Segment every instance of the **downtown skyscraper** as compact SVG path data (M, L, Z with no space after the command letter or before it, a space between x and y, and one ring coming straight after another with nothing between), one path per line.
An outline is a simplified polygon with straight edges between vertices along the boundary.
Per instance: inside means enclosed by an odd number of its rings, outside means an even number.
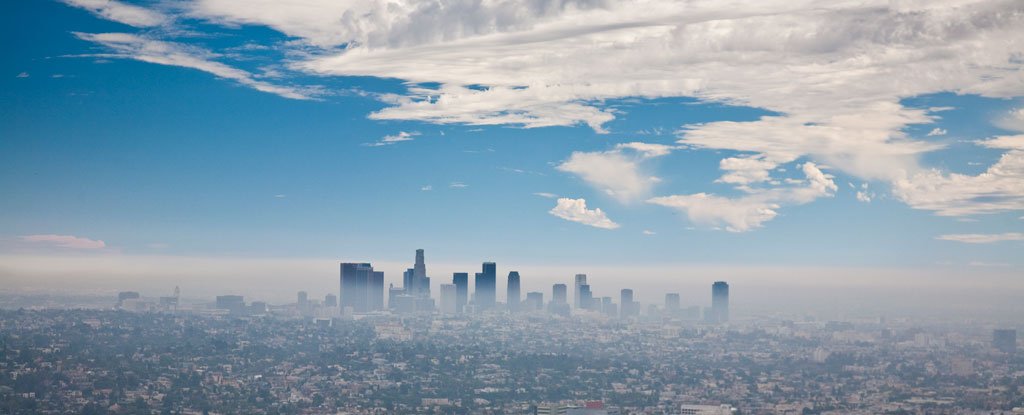
M462 272L455 272L453 276L452 284L456 287L456 312L461 313L465 312L465 308L468 302L468 273Z
M384 283L384 277L383 272L375 272L370 263L340 263L340 306L343 310L350 307L353 312L363 312L379 310L383 309Z
M519 309L521 299L520 282L520 274L516 271L511 271L508 276L507 285L507 295L506 301L508 309L512 312L518 311Z
M475 293L474 304L477 311L489 310L494 308L496 303L496 264L493 262L484 262L482 265L482 272L475 274Z
M723 281L718 281L712 284L712 299L711 314L708 319L709 322L721 324L729 321L729 285Z

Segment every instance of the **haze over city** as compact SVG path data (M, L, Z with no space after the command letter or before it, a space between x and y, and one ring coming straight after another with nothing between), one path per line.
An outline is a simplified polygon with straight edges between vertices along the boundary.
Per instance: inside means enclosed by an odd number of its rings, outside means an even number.
M0 375L0 412L453 413L715 413L980 413L1024 407L1016 330L1024 329L1024 42L1024 3L1018 0L711 1L621 0L44 0L12 2L0 19L7 41L0 86ZM88 373L121 373L102 352L66 347L86 342L132 351L138 380L94 378ZM404 375L407 355L474 356ZM151 346L207 336L203 353ZM251 343L266 366L230 364ZM562 390L536 384L549 376L575 385ZM304 366L301 388L283 374ZM128 340L116 337L125 326L144 334ZM238 397L219 389L227 382L240 390ZM168 363L159 370L144 366L153 359ZM634 342L652 347L637 355Z

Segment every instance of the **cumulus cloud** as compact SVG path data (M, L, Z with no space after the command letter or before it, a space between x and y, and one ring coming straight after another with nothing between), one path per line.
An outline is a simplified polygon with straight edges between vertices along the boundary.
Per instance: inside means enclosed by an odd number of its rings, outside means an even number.
M170 18L159 12L143 7L133 5L114 0L63 0L69 5L87 10L105 19L136 27L142 28L158 26L168 23Z
M618 201L626 203L641 199L649 194L655 184L662 180L649 173L643 165L644 160L668 154L672 148L664 145L636 142L618 144L613 150L598 152L573 152L569 158L556 167L560 171L571 173L583 179L586 183Z
M656 197L648 199L648 203L669 207L685 213L692 222L708 226L721 227L730 232L746 232L760 227L777 216L779 208L786 205L799 205L809 203L817 198L831 196L838 190L831 176L824 173L813 163L807 161L801 167L806 179L796 182L793 186L764 189L751 189L748 195L733 198L704 193Z
M617 229L620 225L610 220L600 208L596 208L592 210L588 209L586 203L585 199L559 198L555 207L548 212L552 215L570 221L579 223L594 227L605 229Z
M932 129L927 135L928 136L942 136L947 135L948 131L944 129L936 127L937 128Z
M22 241L54 247L85 250L95 250L105 248L106 244L101 240L94 240L86 238L69 235L45 234L38 234L34 235L26 235L19 237Z
M935 239L974 244L984 244L1008 241L1024 241L1024 233L1010 232L1012 233L986 234L952 234L940 235Z
M132 59L150 63L190 68L209 73L221 78L229 79L256 90L294 99L313 99L315 90L278 85L259 80L251 73L213 60L217 56L209 51L176 43L157 40L138 35L123 33L75 33L78 38L102 45L114 52L104 56Z

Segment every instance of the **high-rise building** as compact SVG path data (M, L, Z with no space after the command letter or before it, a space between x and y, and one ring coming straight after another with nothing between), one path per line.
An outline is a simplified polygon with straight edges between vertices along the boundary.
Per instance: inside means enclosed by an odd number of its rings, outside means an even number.
M997 329L993 331L993 339L992 344L995 349L1005 353L1015 353L1016 350L1017 334L1016 330L1010 329Z
M567 286L564 284L554 284L552 287L552 303L560 303L567 304Z
M311 310L310 304L308 298L308 293L305 291L299 291L297 294L297 302L296 304L298 312L303 315L308 315Z
M332 294L326 294L325 297L324 302L324 306L327 307L337 307L338 305L338 298L336 295Z
M468 273L456 272L458 273L453 273L453 283L456 287L456 307L457 313L462 313L465 311L465 307L468 301Z
M118 304L119 308L126 300L140 299L140 293L133 291L126 291L118 293Z
M729 287L727 283L723 281L716 281L712 287L712 296L711 317L710 322L719 324L728 322L729 318Z
M635 302L634 304L633 289L622 289L620 292L620 317L625 318L635 316L639 314L639 307Z
M665 298L665 303L664 305L666 313L673 315L678 314L681 309L680 295L677 293L666 293Z
M440 310L442 314L446 314L453 315L458 313L457 304L457 287L453 284L440 284Z
M581 299L582 299L581 292L581 286L586 285L587 283L587 278L586 274L575 274L574 295L574 308L579 309L584 308Z
M525 300L521 309L524 311L531 311L529 312L540 310L543 308L543 293L539 292L528 292Z
M602 297L600 303L600 311L604 314L610 317L618 317L618 310L616 305L613 301L611 297Z
M370 274L370 278L368 282L367 293L367 311L377 311L384 310L384 273L380 271L375 271Z
M579 293L578 297L579 301L579 309L592 309L594 306L593 296L588 284L583 284L579 286Z
M376 306L377 302L370 299L370 291L377 292L376 288L371 290L371 282L376 283L377 279L374 275L373 269L371 263L340 263L340 306L343 310L349 307L355 312L365 312L370 310L372 306ZM383 274L380 274L380 289L381 301L383 301Z
M513 312L518 311L521 299L520 286L520 274L516 271L512 271L508 274L507 287L507 296L506 301L508 309Z
M476 273L475 284L475 309L478 311L489 310L494 308L496 300L496 264L492 262L484 262L482 266L482 273Z
M548 311L553 314L567 316L570 314L570 306L567 301L567 286L564 284L554 284L552 287L552 300L548 306Z
M403 272L403 283L402 287L406 294L411 295L415 294L414 271L411 267Z

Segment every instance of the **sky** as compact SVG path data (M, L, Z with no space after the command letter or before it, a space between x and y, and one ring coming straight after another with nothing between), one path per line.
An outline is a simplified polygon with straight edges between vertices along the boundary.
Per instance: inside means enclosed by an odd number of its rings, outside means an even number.
M482 261L498 261L500 270L531 269L522 281L568 282L576 271L606 279L608 292L641 280L652 287L703 286L729 277L756 285L813 284L985 287L986 292L1024 294L1024 3L1017 1L685 1L667 0L487 1L185 0L178 1L50 0L12 3L0 19L5 41L0 93L0 277L5 286L41 289L92 287L108 291L152 282L161 287L226 281L209 289L224 291L242 269L257 281L275 280L275 292L294 292L280 280L335 281L337 261L376 262L397 282L418 247L440 265L435 285L451 270L474 271Z

